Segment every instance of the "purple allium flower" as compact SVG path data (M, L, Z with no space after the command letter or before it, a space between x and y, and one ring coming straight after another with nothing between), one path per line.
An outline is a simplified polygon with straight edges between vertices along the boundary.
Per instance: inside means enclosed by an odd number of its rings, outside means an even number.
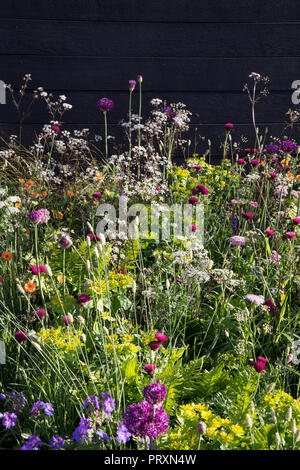
M2 425L7 429L11 428L15 426L17 422L17 415L14 413L5 412L3 415L2 420Z
M287 188L283 186L280 185L278 186L274 189L274 195L282 197L286 197L288 194L288 188Z
M46 209L40 209L36 211L31 211L28 215L29 219L35 224L47 224L50 218L50 212Z
M143 393L143 395L147 402L151 404L152 405L161 405L163 402L165 398L167 393L166 386L161 384L160 380L159 382L154 382L144 388Z
M61 238L59 244L60 242L61 247L65 248L69 248L72 244L72 240L67 236L65 236Z
M245 296L245 300L247 300L252 303L253 303L258 306L261 305L263 305L265 301L264 297L262 295L248 294Z
M172 119L176 117L176 112L174 112L170 106L165 107L161 108L161 112L167 115L169 119Z
M139 436L142 438L148 437L153 440L161 434L164 434L169 424L169 417L162 407L155 408L144 399L141 403L134 403L127 408L124 414L124 423L130 433L137 437Z
M38 436L32 435L30 436L29 436L27 440L23 446L20 450L39 450L39 447L42 446L42 442L40 438Z
M289 140L285 140L280 143L280 149L285 152L293 152L297 147L297 145L293 142Z
M111 439L106 433L101 430L97 430L99 431L96 431L96 435L102 439L106 440L111 441Z
M119 421L119 426L117 430L117 436L116 438L118 443L126 443L130 440L131 434L128 430L123 421Z
M279 146L274 144L270 144L265 146L265 151L269 154L274 154L278 153L279 149Z
M297 191L296 190L292 190L290 194L290 196L296 199L300 198L299 197L299 195Z
M230 238L229 240L232 246L245 246L246 242L247 241L245 237L240 236L236 235L235 235L231 237Z
M129 89L130 91L134 91L134 90L136 86L136 81L134 80L129 80Z
M114 103L113 101L105 97L97 101L97 105L101 112L105 113L112 110L114 107Z
M15 338L19 343L23 342L27 340L27 336L26 333L22 332L23 331L19 331L15 333Z
M107 415L107 416L111 417L111 412L115 410L116 404L114 398L112 398L110 394L106 393L101 393L101 397L104 399L103 402L103 407L104 411Z
M85 399L83 403L83 407L89 411L91 411L100 410L101 406L99 399L97 396L93 396L91 395Z
M60 449L64 447L64 440L61 436L55 435L49 441L50 446L55 450Z

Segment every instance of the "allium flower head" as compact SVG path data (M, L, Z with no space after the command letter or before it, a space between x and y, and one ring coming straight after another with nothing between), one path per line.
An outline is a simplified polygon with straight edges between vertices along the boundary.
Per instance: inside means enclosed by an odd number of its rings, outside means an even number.
M40 308L35 311L35 316L37 316L40 320L41 318L41 320L45 318L46 314L46 310L42 308Z
M134 403L127 408L124 414L124 423L130 433L137 437L143 438L148 437L153 440L161 434L164 434L169 424L169 417L162 407L158 407L154 409L152 405L145 400L139 403Z
M250 160L250 164L254 167L258 165L259 165L259 160L255 159L251 159L253 160Z
M240 236L236 235L235 235L231 237L230 238L229 240L232 246L245 246L246 242L247 241L245 237Z
M146 401L152 405L161 405L163 402L165 398L167 393L166 386L161 384L160 380L159 382L154 382L144 388L143 393L143 395Z
M50 212L46 209L40 209L36 211L31 211L28 215L29 219L35 224L47 224L50 218Z
M134 91L134 90L136 86L136 81L134 80L129 80L129 89L130 91Z
M114 107L114 103L113 101L109 99L104 97L97 101L97 105L101 112L105 113L112 110Z
M265 146L265 151L269 154L274 154L278 153L279 149L279 146L278 145L270 144Z
M266 363L269 361L263 357L259 356L257 360L257 361L251 363L256 371L259 373L260 373L266 369Z
M295 143L289 140L285 140L280 143L280 149L285 152L294 152L292 151L296 150L297 146Z
M197 433L198 431L199 435L203 435L205 434L207 429L206 424L205 422L198 422L196 427L197 429Z

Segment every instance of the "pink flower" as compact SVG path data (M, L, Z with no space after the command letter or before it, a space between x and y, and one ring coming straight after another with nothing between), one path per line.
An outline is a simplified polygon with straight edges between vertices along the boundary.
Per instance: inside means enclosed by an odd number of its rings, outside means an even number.
M276 233L272 230L270 229L266 229L268 230L265 230L266 235L269 237L273 237L275 234Z
M161 189L159 186L155 186L155 190L158 191L162 190Z
M297 191L296 190L292 190L290 194L291 196L292 197L296 199L298 199L299 196Z
M0 283L2 283L3 279L1 275L0 276Z
M276 307L273 301L271 300L273 299L265 299L264 305L268 306L269 310L270 313L274 313L276 309Z
M154 374L154 371L156 367L154 364L147 364L145 366L144 364L144 369L152 378Z
M15 333L15 338L19 343L23 342L27 340L27 336L26 333L22 332L23 331L19 331Z
M202 184L198 184L196 187L198 191L204 195L208 195L209 193L208 189L203 185Z
M252 159L250 162L251 165L253 166L257 166L259 164L259 160L255 159Z
M232 199L231 202L231 204L236 205L240 202L239 201L235 199Z
M93 195L94 198L100 198L98 199L102 198L102 194L99 192L94 192Z
M57 124L55 125L54 125L50 128L57 133L61 132L60 131L59 125Z
M233 130L234 129L234 125L232 123L229 123L225 124L225 129L228 130Z
M276 173L272 172L271 171L270 176L271 178L276 179L278 176Z
M67 325L71 324L71 320L69 316L67 315L66 315L62 317L62 321Z
M32 272L35 276L36 275L38 274L38 270L36 265L31 265L30 267L29 265L29 268ZM39 272L42 273L46 273L46 271L45 266L41 265L39 267Z
M257 208L258 206L258 202L254 201L250 201L249 204L251 207Z
M150 343L149 341L148 347L149 345L150 349L154 351L158 349L159 348L161 343L158 341L151 341Z
M292 239L297 235L293 232L286 232L285 235L285 237L289 239Z
M197 188L192 188L191 192L193 196L194 195L197 195L198 193L198 192Z
M90 297L89 296L85 294L82 294L77 297L77 301L82 305L83 305L88 302L90 301Z
M197 231L197 229L196 225L191 225L190 224L189 229L193 232Z
M296 217L292 219L295 224L300 224L300 217Z
M252 303L253 303L258 306L261 305L263 305L265 301L264 297L262 295L248 294L245 296L245 300L247 300Z
M194 165L193 168L196 169L201 170L203 167L200 165Z
M257 361L255 362L253 362L253 366L258 373L260 373L266 369L266 364L268 361L268 360L260 356L259 356Z
M242 216L247 219L249 220L253 219L253 215L252 213L242 212Z
M241 165L246 163L244 159L240 158L236 161L239 162L237 163Z
M280 263L281 255L280 255L274 250L273 250L270 255L269 258L269 262L272 264L278 265L279 267Z
M161 343L167 341L167 336L161 333L157 333L155 336L157 340Z
M190 197L189 199L189 203L192 204L196 204L198 202L198 198L196 197Z
M46 310L42 308L40 308L35 311L35 315L40 319L41 319L41 320L45 318L46 314Z
M240 236L236 235L231 237L230 238L229 240L232 246L245 246L247 240L245 239L247 238Z

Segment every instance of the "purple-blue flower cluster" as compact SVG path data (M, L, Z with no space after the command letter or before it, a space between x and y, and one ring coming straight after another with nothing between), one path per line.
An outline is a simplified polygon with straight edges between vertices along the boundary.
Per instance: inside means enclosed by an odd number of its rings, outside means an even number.
M20 450L39 450L39 446L40 448L42 446L42 442L40 438L38 436L32 435L30 436L29 436L25 443L21 448Z
M65 443L63 438L61 436L55 435L49 440L49 442L50 446L55 450L57 450L63 448Z
M51 403L47 403L40 401L38 401L34 403L32 408L29 413L30 413L31 416L36 417L40 415L42 410L46 414L44 415L51 416L54 414L54 409L52 404Z
M15 426L17 422L17 415L14 413L5 412L2 416L0 413L0 417L2 417L2 425L7 429L11 428Z

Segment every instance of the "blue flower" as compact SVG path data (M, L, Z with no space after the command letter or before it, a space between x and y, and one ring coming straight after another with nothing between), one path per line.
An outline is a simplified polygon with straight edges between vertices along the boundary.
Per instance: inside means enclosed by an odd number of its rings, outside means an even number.
M60 436L54 435L49 441L49 443L54 450L56 450L62 448L63 448L64 444L64 439Z
M36 401L38 402L35 402L31 410L30 411L30 415L34 417L36 417L40 415L41 413L41 411L42 409L47 416L52 416L54 413L54 409L52 404L50 403L45 403L41 401Z
M100 437L102 439L108 440L111 441L110 437L105 433L101 430L97 430L99 431L96 431L96 435Z
M3 426L7 429L11 428L15 426L17 422L17 415L14 413L5 412L2 418L2 422Z
M131 434L128 430L124 423L125 422L120 421L119 423L119 427L117 430L117 441L120 443L125 443L129 441L131 436Z
M116 404L114 398L112 398L110 394L106 393L101 393L102 398L104 399L103 403L103 407L106 414L110 417L111 417L111 412L115 410Z
M27 440L20 450L39 450L39 447L42 446L42 442L40 438L38 436L32 435L30 436L29 436Z
M100 410L100 406L99 399L97 396L93 396L91 395L84 400L83 405L84 408L92 411L96 410Z

